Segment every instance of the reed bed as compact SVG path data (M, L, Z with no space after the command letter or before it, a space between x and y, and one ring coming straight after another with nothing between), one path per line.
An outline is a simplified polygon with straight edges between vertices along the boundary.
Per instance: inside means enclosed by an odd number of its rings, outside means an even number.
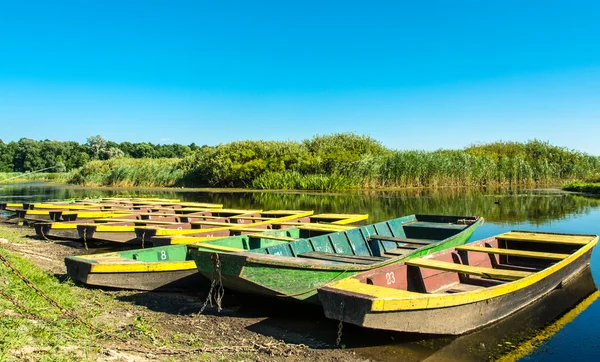
M336 134L328 136L318 136L302 142L254 141L242 141L198 149L193 155L180 159L137 159L121 158L104 161L91 161L73 175L70 182L88 185L135 186L241 187L263 189L336 191L350 189L421 187L470 186L547 185L600 177L600 158L535 140L525 143L503 142L472 146L462 150L410 151L394 151L386 148L373 138L351 134Z
M142 187L169 187L176 186L179 181L184 177L184 171L179 167L181 163L181 159L144 159L117 158L104 161L94 161L90 162L72 175L68 182L90 186Z

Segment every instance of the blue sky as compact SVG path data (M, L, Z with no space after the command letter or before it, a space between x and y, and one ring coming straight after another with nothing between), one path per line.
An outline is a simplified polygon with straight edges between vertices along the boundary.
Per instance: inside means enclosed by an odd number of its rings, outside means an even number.
M86 137L97 134L114 141L214 144L244 139L301 140L320 133L353 132L370 135L394 149L462 148L471 144L499 140L522 141L535 138L600 156L600 20L600 3L596 1L410 1L83 1L23 1L0 2L0 138L6 142L23 138L85 141Z

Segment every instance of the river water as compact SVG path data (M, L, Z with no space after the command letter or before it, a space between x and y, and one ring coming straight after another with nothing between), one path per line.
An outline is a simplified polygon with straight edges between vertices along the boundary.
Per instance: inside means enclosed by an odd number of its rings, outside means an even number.
M552 190L472 190L456 189L381 191L327 194L319 193L203 191L172 191L69 188L44 184L0 185L0 202L13 201L41 201L72 198L122 196L177 198L186 201L221 203L228 208L283 209L313 210L317 213L331 212L342 213L368 213L370 223L416 213L473 216L483 216L486 221L474 234L472 241L512 230L531 230L591 234L600 234L600 199ZM578 277L572 285L538 302L514 316L483 330L460 337L438 337L373 331L344 325L344 340L346 347L363 356L377 360L486 360L500 358L508 360L520 359L526 361L564 361L575 357L580 361L600 361L600 301L596 300L594 280L600 281L600 252L595 250L592 257L591 268ZM328 338L337 331L337 324L325 321L319 324L319 333L315 332L315 338Z

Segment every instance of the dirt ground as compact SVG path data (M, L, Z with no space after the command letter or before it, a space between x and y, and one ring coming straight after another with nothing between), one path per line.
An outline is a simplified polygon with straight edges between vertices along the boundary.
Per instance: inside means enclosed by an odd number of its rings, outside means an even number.
M98 348L99 354L92 358L114 361L179 360L253 360L260 361L275 360L298 361L362 361L371 360L357 355L355 351L337 348L335 344L338 327L337 322L324 318L322 310L316 306L309 306L264 298L255 298L226 291L223 301L223 310L219 312L215 307L208 307L202 315L198 314L206 299L206 289L189 293L145 292L110 290L97 290L113 297L116 302L93 321L114 326L116 330L125 331L136 325L135 334L144 329L144 343L105 338ZM62 281L66 278L66 269L63 261L66 256L86 254L103 250L86 250L79 242L45 241L32 238L25 238L25 243L14 243L0 238L0 244L3 248L19 253L41 268L53 274ZM15 357L25 357L37 351L33 350L20 350ZM33 235L33 230L25 227L12 226Z

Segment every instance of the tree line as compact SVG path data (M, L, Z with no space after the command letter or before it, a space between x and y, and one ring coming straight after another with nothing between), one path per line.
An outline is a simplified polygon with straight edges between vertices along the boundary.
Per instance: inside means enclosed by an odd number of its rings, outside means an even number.
M71 141L61 142L63 141L44 140L38 141L26 138L6 143L0 139L0 172L31 172L43 169L50 168L48 172L60 172L71 171L82 167L89 162L95 160L107 160L113 158L183 158L192 154L200 148L193 143L189 145L172 144L168 145L154 144L145 142L139 143L124 142L118 143L104 139L100 136L93 136L88 138L86 143L82 144Z

